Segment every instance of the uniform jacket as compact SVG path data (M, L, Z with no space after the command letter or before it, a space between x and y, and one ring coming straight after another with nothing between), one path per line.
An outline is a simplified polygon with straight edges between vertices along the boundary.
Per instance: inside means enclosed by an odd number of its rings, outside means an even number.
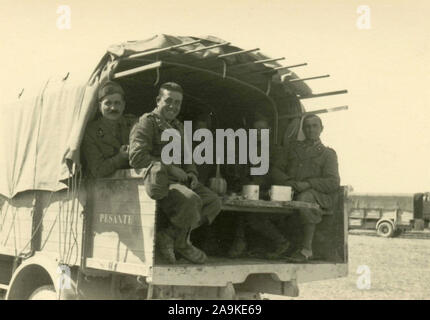
M295 189L295 182L306 181L311 185L310 191L313 193L321 207L326 208L331 207L332 201L331 197L327 197L337 192L340 185L340 179L338 169L338 164L336 152L332 149L325 146L319 141L313 143L305 140L293 142L286 151L277 155L272 170L272 177L274 184L291 186Z
M129 164L127 159L122 159L119 155L119 150L122 145L129 145L129 135L131 127L138 119L132 115L125 115L118 120L115 128L102 117L90 123L87 127L82 144L82 153L87 173L91 177L95 178L108 176L113 173L118 169L122 169L129 168Z
M179 131L182 138L183 136L183 124L179 121L175 119L170 123L162 119L154 112L143 114L139 119L139 120L132 129L130 135L130 165L135 168L147 168L154 161L161 161L161 153L162 149L169 141L161 141L161 134L166 129L173 128ZM198 173L194 164L183 164L178 166L188 173L193 172L197 177ZM182 151L184 151L183 142L182 140Z

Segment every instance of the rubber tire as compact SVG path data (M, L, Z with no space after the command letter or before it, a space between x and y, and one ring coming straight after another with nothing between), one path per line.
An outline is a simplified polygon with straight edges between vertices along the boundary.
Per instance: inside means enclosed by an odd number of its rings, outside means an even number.
M28 300L57 300L57 294L53 285L46 285L38 288L31 294Z
M384 237L387 238L392 237L394 234L394 229L392 224L388 222L384 221L386 222L382 222L378 225L377 232L378 236Z

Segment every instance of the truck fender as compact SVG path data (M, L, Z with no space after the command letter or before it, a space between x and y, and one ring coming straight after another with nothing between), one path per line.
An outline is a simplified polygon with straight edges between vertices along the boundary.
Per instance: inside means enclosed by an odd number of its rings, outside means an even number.
M382 218L378 220L376 224L376 229L378 229L379 225L383 222L387 222L391 224L393 226L393 230L396 230L396 225L395 221L392 220L387 218Z
M53 285L57 294L58 299L75 299L76 295L76 283L74 273L71 268L45 256L37 255L37 252L36 255L26 260L17 268L12 276L6 295L6 300L21 300L28 299L31 294L37 289L43 286L49 285Z

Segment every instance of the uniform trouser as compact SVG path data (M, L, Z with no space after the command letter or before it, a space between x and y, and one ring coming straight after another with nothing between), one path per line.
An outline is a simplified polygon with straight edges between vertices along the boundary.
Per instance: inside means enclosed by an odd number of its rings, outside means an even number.
M254 231L277 244L285 242L286 240L285 238L279 230L277 226L281 224L283 217L279 216L272 215L268 215L263 216L260 214L250 214L242 218L245 219L245 224L250 227Z
M321 222L322 220L322 215L321 210L304 209L300 209L299 212L301 224L317 224ZM314 203L318 203L318 202L314 193L312 190L307 190L305 191L300 193L296 195L296 200L299 201Z
M176 183L169 185L169 190L167 196L159 201L160 207L171 224L177 228L184 230L193 230L206 222L210 224L214 220L221 210L221 202L217 195L206 187L199 183L195 189L193 190L182 184Z

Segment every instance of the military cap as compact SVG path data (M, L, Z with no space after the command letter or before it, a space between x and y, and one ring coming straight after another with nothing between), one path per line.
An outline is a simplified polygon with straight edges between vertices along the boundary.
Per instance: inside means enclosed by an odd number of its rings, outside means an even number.
M98 92L98 98L100 102L105 96L117 93L122 94L120 95L124 96L124 91L121 86L117 83L112 81L106 81L105 83L101 84L101 85Z

